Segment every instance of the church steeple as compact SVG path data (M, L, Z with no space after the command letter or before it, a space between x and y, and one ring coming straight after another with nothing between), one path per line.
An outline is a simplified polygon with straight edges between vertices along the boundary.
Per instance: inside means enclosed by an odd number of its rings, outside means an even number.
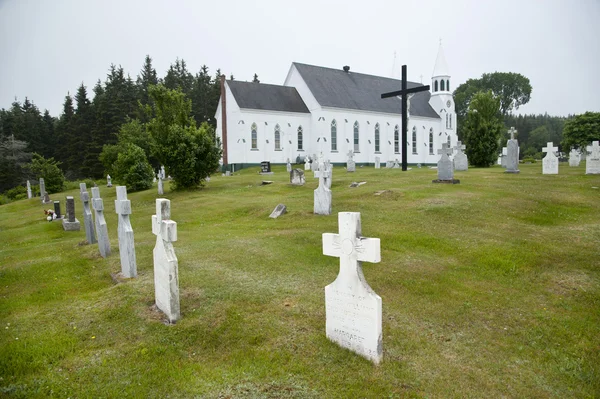
M449 71L444 54L443 48L440 39L440 43L432 76L432 95L446 93L450 93L450 76Z

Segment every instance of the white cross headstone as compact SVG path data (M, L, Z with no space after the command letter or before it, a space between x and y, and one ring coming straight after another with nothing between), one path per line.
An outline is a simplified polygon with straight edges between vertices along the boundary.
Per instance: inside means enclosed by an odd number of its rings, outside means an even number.
M375 159L375 169L380 169L380 157L376 156Z
M110 175L107 175L107 187L112 187L112 180Z
M332 208L332 192L327 186L326 180L327 172L323 163L322 162L320 166L319 177L319 186L314 191L314 213L324 215L330 215Z
M559 170L558 159L555 153L558 149L558 147L554 147L552 142L548 142L546 148L542 148L542 152L547 153L543 160L543 174L558 174Z
M569 166L572 167L578 167L580 164L581 159L581 155L579 151L574 148L570 150L569 157Z
M600 174L600 148L599 141L593 141L592 145L586 147L588 154L586 157L586 174Z
M29 180L27 180L27 196L29 200L30 198L31 200L32 196L31 184Z
M292 170L292 166L289 158L287 158L286 167L287 172L290 173Z
M321 160L319 164L318 169L314 174L315 179L316 178L320 178L322 174L323 175L325 186L329 189L331 189L333 167L329 161L330 160L324 161Z
M317 170L318 168L318 161L317 154L313 154L312 159L311 169L313 172Z
M95 212L95 220L96 232L98 243L99 251L102 257L106 258L111 252L107 226L103 211L104 211L103 201L100 197L99 188L97 187L92 187L92 207Z
M305 168L304 166L305 171L307 171L311 169L310 158L311 157L307 156L305 158Z
M89 200L90 200L88 191L87 193L86 183L80 183L80 197L82 201L83 205L83 212L84 226L86 234L86 239L89 244L93 244L97 242L94 230L94 225Z
M515 174L520 172L518 168L519 164L519 147L517 139L514 137L517 132L512 126L509 132L512 138L508 140L507 145L506 160L505 164L506 168L505 173L515 173Z
M121 272L124 277L129 278L133 278L137 276L136 254L135 253L134 235L129 216L132 213L131 208L131 202L127 198L127 191L125 186L116 186L116 192L117 198L115 201L115 209L118 216L118 235L119 249L121 264Z
M171 323L177 321L180 317L179 287L178 280L178 260L175 254L172 242L177 241L177 223L170 219L170 201L167 199L156 199L156 214L152 216L152 232L157 236L155 247L153 251L155 291L155 299L157 308L164 312Z
M355 167L354 154L353 150L349 150L347 156L348 154L347 167L347 172L355 172Z
M454 179L454 171L452 162L449 158L453 151L452 148L449 148L447 142L442 143L442 148L437 151L438 155L441 155L440 159L437 164L438 181L449 181Z
M461 141L457 141L457 143L454 148L456 152L453 159L454 169L456 171L464 171L468 170L468 160L467 156L464 152L466 147Z
M323 255L340 257L340 269L336 280L325 288L326 316L326 334L329 339L359 354L376 363L382 361L382 298L376 294L367 283L363 274L361 261L376 263L380 262L380 238L365 238L361 236L361 228L360 213L354 212L340 212L338 216L339 234L323 233Z

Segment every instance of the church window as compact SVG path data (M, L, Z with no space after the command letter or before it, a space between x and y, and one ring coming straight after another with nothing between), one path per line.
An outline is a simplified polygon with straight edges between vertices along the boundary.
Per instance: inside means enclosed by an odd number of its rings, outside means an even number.
M337 124L335 118L331 123L331 151L337 151Z
M360 152L359 145L359 125L358 121L355 121L354 126L354 152Z
M297 132L298 150L303 150L303 131L302 126L299 126Z
M399 127L397 124L394 129L394 152L397 154L401 153L400 152L400 136Z
M448 114L446 114L446 128L448 128L448 124L449 120Z
M449 114L449 128L452 129L452 114Z
M412 132L412 154L417 154L417 130L416 126L414 126Z
M433 128L431 128L429 132L429 154L432 155L434 154L434 139Z
M445 91L445 81L442 79L440 83L440 89L441 91Z
M280 128L279 124L276 124L274 131L274 142L275 150L279 150L281 149L280 144L281 144L280 135Z
M434 81L434 92L437 92L438 90L438 81L436 81L438 80Z
M253 123L251 127L251 148L253 149L257 149L257 127L256 123Z
M447 139L448 148L451 148L451 138L449 135Z
M378 122L375 126L375 152L380 152L380 126Z
M446 90L449 91L450 91L449 79L448 81L447 79L446 84Z

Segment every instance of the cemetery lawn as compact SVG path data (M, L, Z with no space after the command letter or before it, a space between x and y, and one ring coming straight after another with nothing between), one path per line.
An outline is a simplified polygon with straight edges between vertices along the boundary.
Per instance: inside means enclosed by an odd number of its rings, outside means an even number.
M171 192L167 182L165 197L171 200L173 220L178 223L178 240L174 245L178 257L182 320L169 326L153 307L154 295L152 255L155 239L150 228L157 188L130 194L139 278L122 280L110 276L120 271L114 189L100 186L113 254L106 259L99 256L97 245L82 245L85 235L78 189L50 196L64 205L64 195L74 195L81 232L64 232L60 222L46 223L39 198L0 206L0 398L119 398L123 397L170 398L592 398L600 396L600 176L585 176L585 167L571 168L561 163L559 175L542 175L542 164L522 165L520 175L504 174L501 167L456 172L460 185L431 184L437 172L426 168L412 170L361 168L351 175L336 165L333 176L333 215L313 216L313 191L319 182L308 172L305 187L290 187L284 166L275 166L273 176L259 176L255 167L229 177L215 176L201 191ZM383 301L383 362L377 366L327 340L325 333L324 287L337 278L339 259L322 255L321 233L338 231L337 215L341 211L361 212L363 236L381 238L381 264L362 264L366 280ZM267 217L279 202L288 206L288 213L277 219ZM351 181L368 181L358 188L348 188ZM275 181L272 185L260 186L262 179Z

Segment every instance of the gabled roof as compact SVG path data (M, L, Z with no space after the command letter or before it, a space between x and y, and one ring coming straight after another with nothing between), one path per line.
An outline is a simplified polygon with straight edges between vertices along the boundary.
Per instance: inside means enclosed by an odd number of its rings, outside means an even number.
M232 80L227 80L227 84L240 108L288 112L303 113L311 113L308 109L297 91L294 87L283 86Z
M444 52L441 43L440 43L432 77L434 78L440 76L450 76L449 71L444 54Z
M317 101L322 107L329 107L396 114L401 114L401 101L398 97L381 99L381 94L401 89L401 80L358 73L350 71L346 72L341 69L334 69L298 63L293 63ZM429 104L431 93L426 91L415 94L410 100L410 115L434 118L440 118ZM423 85L415 82L407 82L407 88L417 87Z

